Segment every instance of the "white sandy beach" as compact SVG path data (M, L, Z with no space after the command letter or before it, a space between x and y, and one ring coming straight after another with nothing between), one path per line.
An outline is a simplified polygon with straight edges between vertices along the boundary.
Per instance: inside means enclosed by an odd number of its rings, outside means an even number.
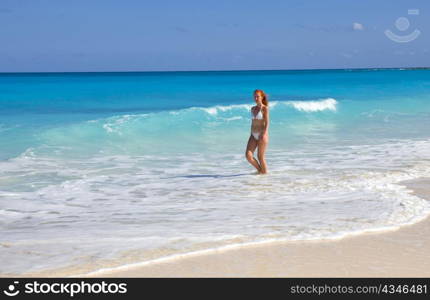
M94 273L88 277L426 277L430 276L430 217L417 223L404 226L397 230L351 236L336 240L281 242L242 247L203 254L194 255L183 258L159 262L137 267L122 268L101 273ZM419 197L430 200L430 177L403 183Z

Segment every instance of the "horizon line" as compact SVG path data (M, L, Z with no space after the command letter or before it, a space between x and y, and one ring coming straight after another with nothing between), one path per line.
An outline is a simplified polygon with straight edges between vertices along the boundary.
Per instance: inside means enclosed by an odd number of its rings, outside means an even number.
M164 73L187 72L240 72L263 71L314 71L347 70L390 70L403 69L407 70L416 69L430 69L430 66L426 67L374 67L352 68L323 68L295 69L253 69L231 70L172 70L164 70L130 71L125 70L123 71L46 71L12 72L0 72L0 75L5 74L63 74L102 73Z

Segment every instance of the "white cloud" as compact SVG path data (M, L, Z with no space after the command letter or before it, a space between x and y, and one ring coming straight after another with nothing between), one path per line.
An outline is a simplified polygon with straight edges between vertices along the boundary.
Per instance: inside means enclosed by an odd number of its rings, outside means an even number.
M355 22L351 25L353 26L353 30L359 31L360 30L364 30L364 26L360 23Z

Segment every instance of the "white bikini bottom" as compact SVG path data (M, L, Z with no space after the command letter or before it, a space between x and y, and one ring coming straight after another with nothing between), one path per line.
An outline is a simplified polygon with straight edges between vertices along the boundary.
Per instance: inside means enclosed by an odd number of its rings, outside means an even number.
M260 135L260 132L251 132L251 133L256 140L258 140Z

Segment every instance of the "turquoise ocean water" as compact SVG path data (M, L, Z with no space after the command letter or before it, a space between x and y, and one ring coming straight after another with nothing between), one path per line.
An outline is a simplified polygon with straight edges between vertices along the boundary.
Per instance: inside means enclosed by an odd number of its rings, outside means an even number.
M398 182L430 175L430 70L398 70L351 70L107 73L0 74L0 256L4 262L0 267L0 274L22 274L60 268L80 273L218 247L268 241L334 238L375 230L391 229L420 220L430 212L430 205L414 195ZM254 102L252 92L256 88L265 90L269 96L271 120L267 153L268 175L258 176L243 156L250 133L250 109Z

